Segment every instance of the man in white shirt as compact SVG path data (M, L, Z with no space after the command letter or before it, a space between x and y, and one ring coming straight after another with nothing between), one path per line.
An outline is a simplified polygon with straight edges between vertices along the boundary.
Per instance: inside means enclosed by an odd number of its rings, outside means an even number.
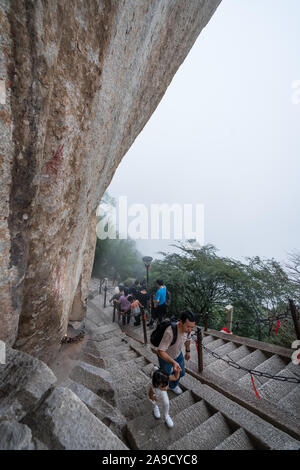
M189 360L190 358L190 335L195 325L195 319L194 314L190 311L185 311L181 314L180 319L177 323L177 338L175 343L171 345L173 338L173 333L172 326L167 327L165 331L162 339L157 349L157 351L160 368L164 370L167 374L171 375L173 371L180 370L180 376L178 380L169 382L169 388L178 395L182 393L182 389L178 385L181 377L185 375L184 359ZM185 344L185 357L183 357L182 349Z

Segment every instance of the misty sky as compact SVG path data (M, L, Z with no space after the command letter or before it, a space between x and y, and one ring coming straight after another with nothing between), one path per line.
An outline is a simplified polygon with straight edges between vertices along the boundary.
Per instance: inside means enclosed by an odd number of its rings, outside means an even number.
M219 255L242 260L246 256L274 257L283 262L288 252L299 248L300 214L299 180L300 170L300 104L292 103L292 83L300 79L300 0L223 0L176 74L157 109L120 164L108 189L110 196L128 195L128 204L143 203L148 207L152 203L203 203L205 214L205 243L213 243L219 250ZM170 241L150 241L138 241L137 245L141 252L155 257L158 250L167 250Z

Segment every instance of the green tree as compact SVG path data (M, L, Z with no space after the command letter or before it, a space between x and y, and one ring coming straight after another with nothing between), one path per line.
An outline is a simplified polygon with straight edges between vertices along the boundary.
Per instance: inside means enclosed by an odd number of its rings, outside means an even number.
M108 238L101 240L97 237L92 275L101 279L102 278L107 277L111 279L115 282L117 280L123 280L130 277L139 278L144 277L144 266L142 262L142 256L137 250L135 241L129 238L127 239L120 239L117 230L116 233L116 239L112 239ZM115 205L115 200L107 193L105 193L101 202L114 207ZM105 216L98 216L98 223L103 217Z
M230 303L234 306L234 329L237 334L262 340L279 343L290 346L290 338L294 336L290 320L282 323L277 335L270 331L276 324L265 320L272 316L276 316L285 312L290 297L299 299L299 291L279 262L274 259L263 259L259 257L247 258L245 263L228 258L218 256L216 248L210 244L196 250L190 250L182 243L174 245L179 252L173 253L160 253L165 257L161 260L155 260L152 264L150 274L151 285L154 291L156 278L162 278L172 294L172 303L170 309L172 315L178 315L182 310L191 309L196 315L198 323L203 324L205 313L210 315L209 326L219 330L225 325L226 316L225 311L225 306Z

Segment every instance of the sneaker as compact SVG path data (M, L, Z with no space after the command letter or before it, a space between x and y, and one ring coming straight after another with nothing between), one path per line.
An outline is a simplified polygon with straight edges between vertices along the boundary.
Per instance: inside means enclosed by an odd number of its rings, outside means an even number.
M169 389L172 391L177 395L179 395L183 393L183 390L178 386L174 387L176 388Z
M159 419L161 417L159 409L157 405L155 405L153 409L153 413L156 419Z
M168 427L168 428L172 428L174 425L173 421L169 415L168 414L165 418L165 422Z

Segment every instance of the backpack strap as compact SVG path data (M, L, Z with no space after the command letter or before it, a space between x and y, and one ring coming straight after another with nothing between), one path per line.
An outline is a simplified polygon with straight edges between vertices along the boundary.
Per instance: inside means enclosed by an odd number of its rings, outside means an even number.
M171 343L171 346L176 343L177 337L178 328L177 327L177 323L171 322L171 326L173 333L173 339Z

